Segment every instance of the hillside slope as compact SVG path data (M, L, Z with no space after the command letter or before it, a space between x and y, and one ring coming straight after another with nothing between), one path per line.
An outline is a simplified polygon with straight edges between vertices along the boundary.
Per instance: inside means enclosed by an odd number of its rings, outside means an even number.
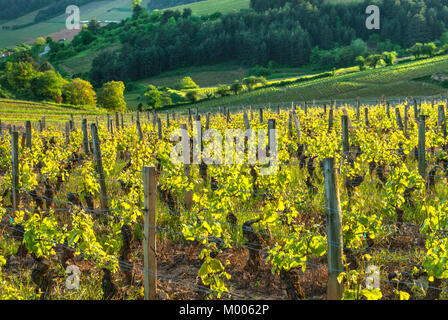
M356 67L341 70L333 77L313 80L283 87L274 87L266 88L201 102L194 105L202 109L214 109L218 106L235 106L264 104L268 103L290 105L291 101L302 101L344 99L352 99L358 97L376 99L380 99L382 95L389 97L422 96L447 95L448 89L442 87L440 83L431 80L432 75L448 70L448 55L431 58L406 62L397 65L364 71L356 71ZM190 104L182 108L191 108Z
M11 47L21 43L31 41L38 37L51 35L58 32L67 31L65 26L67 15L61 11L61 15L42 22L33 24L29 26L15 30L6 30L2 27L11 27L17 25L25 25L33 22L40 9L13 20L7 21L0 25L0 48ZM132 0L105 0L92 2L80 7L80 17L81 21L88 21L92 19L96 19L100 21L120 21L132 15ZM74 30L74 35L78 32ZM150 0L144 0L145 3Z
M29 12L24 15L8 21L0 20L0 48L11 47L26 42L33 42L37 37L44 36L53 36L56 40L63 38L69 40L80 31L75 30L71 31L65 29L66 13L61 11L61 15L38 23L32 24L36 16L41 9L41 7L33 11ZM120 21L131 16L132 12L131 8L133 0L98 0L80 7L81 21L87 21L92 19L96 19L100 21ZM191 8L193 13L199 15L210 14L217 12L225 13L236 12L242 9L249 8L249 4L250 0L207 0L165 9L166 10L182 10L185 8ZM12 30L12 26L22 25L26 25L33 24L16 30ZM142 0L142 6L146 8L150 0ZM11 28L5 31L4 27Z

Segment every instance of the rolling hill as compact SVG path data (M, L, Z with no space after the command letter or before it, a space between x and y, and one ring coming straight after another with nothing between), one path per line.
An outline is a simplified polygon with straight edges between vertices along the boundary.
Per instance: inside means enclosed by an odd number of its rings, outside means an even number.
M430 79L432 75L448 70L448 55L431 58L407 61L393 66L361 71L356 67L337 70L335 76L327 78L312 80L280 87L269 87L216 99L201 102L194 105L202 110L212 110L219 106L228 106L239 107L243 105L255 105L268 103L290 105L290 102L337 99L353 99L357 97L373 99L380 99L382 95L389 97L424 96L447 95L448 90L439 83ZM183 108L191 108L190 105Z
M32 41L38 37L51 35L65 31L67 31L65 25L66 17L65 12L58 16L49 20L34 24L15 30L4 30L3 27L11 27L15 25L26 25L32 23L37 14L40 9L16 19L5 22L0 25L0 48L11 47L26 42ZM131 16L132 12L131 10L132 0L105 0L92 2L80 7L80 17L81 21L88 21L92 19L96 19L100 21L119 21ZM70 39L78 32L74 30L67 33L65 38ZM148 0L144 0L145 4ZM58 40L56 36L55 40Z
M7 21L0 21L0 48L12 47L27 42L33 42L37 37L44 36L52 36L55 40L64 39L69 40L80 31L74 30L66 30L65 25L66 16L64 12L58 16L42 22L33 24L34 19L41 8L21 17ZM87 21L92 19L96 19L100 21L120 21L133 15L131 10L132 0L104 0L90 3L80 7L81 21ZM249 0L207 0L166 9L179 10L186 8L191 8L193 13L198 15L211 14L216 12L227 13L239 11L241 9L249 8ZM3 27L11 27L17 25L29 25L16 30L4 30ZM146 7L149 0L143 0L142 6Z

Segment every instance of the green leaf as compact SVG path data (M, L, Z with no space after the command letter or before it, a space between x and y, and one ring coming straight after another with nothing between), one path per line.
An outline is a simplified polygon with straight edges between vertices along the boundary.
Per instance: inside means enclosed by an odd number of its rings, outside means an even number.
M399 291L399 296L400 300L409 300L410 296L410 294L406 292L402 291Z
M366 300L378 300L382 298L382 294L380 289L363 289L361 292L362 295L368 299Z
M224 269L224 268L221 262L217 259L212 259L209 261L210 271L214 273L215 273L220 271Z

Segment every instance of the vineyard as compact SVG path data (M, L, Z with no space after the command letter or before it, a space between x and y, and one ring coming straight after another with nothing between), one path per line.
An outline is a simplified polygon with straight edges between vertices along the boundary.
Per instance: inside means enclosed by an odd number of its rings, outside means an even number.
M357 97L377 97L383 95L390 97L428 95L446 95L446 90L436 83L417 81L421 77L431 76L445 69L448 65L447 55L437 57L406 61L397 65L361 71L356 67L339 69L335 71L335 75L331 77L325 77L287 85L286 86L262 88L220 98L215 100L201 101L197 104L202 108L213 109L220 105L244 105L264 103L268 101L275 104L287 101L300 101L316 99L328 100L330 96L334 99L353 99Z
M104 115L86 112L52 117L49 109L46 122L33 115L32 121L11 124L6 116L0 126L0 299L161 299L265 299L434 300L447 298L448 258L448 188L448 150L445 112L446 100L409 98L395 102L384 100L366 105L359 102L337 105L332 102L314 104L295 103L283 108L245 108L231 114L226 107L215 113L147 113ZM243 148L225 149L225 158L243 152L245 163L213 164L202 162L185 164L172 162L173 150L181 151L205 150L217 141L196 138L211 128L225 137L227 129L258 132L276 131L266 139L241 139ZM272 156L272 137L277 141L277 160L251 162L250 141ZM188 130L190 138L177 135L180 128Z

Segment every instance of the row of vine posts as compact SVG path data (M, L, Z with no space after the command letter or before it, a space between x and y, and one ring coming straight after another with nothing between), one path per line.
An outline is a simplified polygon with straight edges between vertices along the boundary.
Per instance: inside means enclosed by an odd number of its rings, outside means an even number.
M343 286L337 279L339 274L343 269L343 259L342 216L338 185L338 179L335 158L325 158L323 164L326 216L328 276L327 291L327 299L341 299L343 294ZM145 300L152 300L157 298L157 258L156 237L157 221L156 217L157 201L157 190L156 167L152 166L144 166L142 171L144 192L144 294ZM92 151L95 160L100 188L101 211L107 212L109 207L102 161L100 141L98 137L98 117L95 123L91 124L91 141L89 140L87 119L82 118L83 146L84 152L88 155ZM19 133L15 130L15 126L10 126L12 161L12 199L13 213L18 209L19 149ZM417 103L414 98L414 109L418 126L418 170L424 179L426 175L425 148L425 115L419 115ZM342 133L342 150L345 154L349 149L349 128L351 124L349 115L345 112L341 117ZM293 101L289 113L289 134L292 135L293 123L299 140L301 135L300 124ZM395 112L397 125L407 136L408 109L409 105L405 104L404 124L397 106ZM26 120L25 131L22 142L22 147L31 148L32 139L31 122ZM157 127L158 138L162 140L162 121L155 111L152 111L153 128ZM446 126L444 106L439 104L438 109L439 115L438 124L442 129L446 139ZM135 123L140 141L144 140L140 122L140 113L136 112L136 119L131 115L132 123ZM185 190L185 205L187 209L191 209L193 191ZM70 131L74 129L74 120L72 115L71 120L66 123L65 132L68 144ZM123 114L115 113L116 130L124 127ZM328 113L328 127L330 131L333 126L333 111L336 104L335 100ZM225 116L227 124L231 121L230 108L219 108L219 113ZM107 129L113 135L114 130L113 121L108 113L107 118ZM246 130L251 128L248 115L243 106L243 116ZM358 98L355 105L356 111L356 120L360 120L360 103ZM46 122L44 117L39 122L39 132L45 130ZM191 168L190 164L184 164L184 175L189 176ZM364 107L365 125L369 126L368 108ZM188 108L188 123L192 128L193 124L191 110ZM207 111L205 129L209 128L211 113ZM259 122L263 123L263 108L259 108ZM275 128L275 119L269 119L269 129ZM390 105L387 101L386 108L387 114L390 119ZM167 111L166 116L166 123L169 128L170 117ZM196 120L200 120L200 114L196 107ZM181 129L187 129L187 123L181 123ZM206 172L206 165L201 163L201 170ZM253 119L253 110L250 106L250 118ZM308 106L305 101L304 110L306 115ZM176 114L172 110L172 120L176 119ZM322 105L326 113L327 104ZM280 116L280 105L277 111ZM146 118L149 120L149 111ZM2 129L0 121L0 134ZM199 147L202 148L202 140Z

